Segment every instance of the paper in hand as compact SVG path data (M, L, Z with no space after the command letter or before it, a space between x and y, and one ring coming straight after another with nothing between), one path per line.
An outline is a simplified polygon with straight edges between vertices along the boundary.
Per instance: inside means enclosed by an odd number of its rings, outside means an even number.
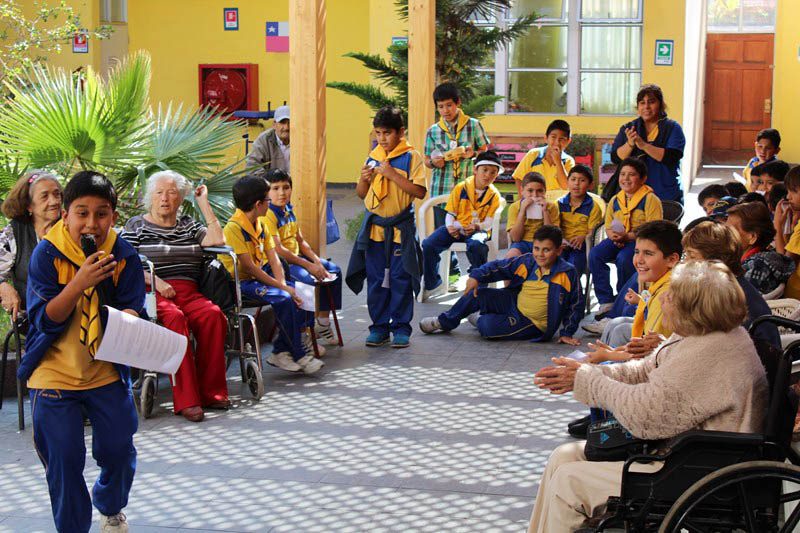
M156 324L110 307L104 306L108 313L108 317L101 342L94 359L172 375L176 373L185 355L188 340L185 336Z
M620 221L618 219L614 219L611 224L610 226L610 230L614 232L622 234L622 233L626 233L624 224Z
M582 362L588 359L588 354L579 350L576 350L565 356L566 357L572 359L579 362Z
M295 292L302 302L300 308L306 311L312 312L316 312L315 285L306 284L301 282L295 282Z
M531 203L526 209L526 218L529 219L542 220L544 212L542 204Z

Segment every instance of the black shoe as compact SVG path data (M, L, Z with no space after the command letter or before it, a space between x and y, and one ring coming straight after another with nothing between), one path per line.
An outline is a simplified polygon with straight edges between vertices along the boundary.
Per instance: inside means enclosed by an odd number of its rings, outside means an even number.
M590 422L590 417L588 415L584 417L573 421L568 424L568 432L571 437L582 439L586 439L587 432Z

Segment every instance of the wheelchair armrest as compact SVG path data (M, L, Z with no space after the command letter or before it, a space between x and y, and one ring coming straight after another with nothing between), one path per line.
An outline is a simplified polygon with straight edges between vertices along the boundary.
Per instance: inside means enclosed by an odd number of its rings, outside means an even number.
M233 253L232 247L222 245L224 246L211 246L202 248L203 253L216 254L229 255Z
M794 331L800 334L800 323L777 315L764 315L756 318L750 325L749 332L752 336L758 326L765 323L771 323L777 326L786 328Z

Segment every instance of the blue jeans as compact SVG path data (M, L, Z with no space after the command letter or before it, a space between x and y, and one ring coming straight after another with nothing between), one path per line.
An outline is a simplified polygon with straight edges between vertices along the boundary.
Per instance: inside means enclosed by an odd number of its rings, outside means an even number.
M585 272L587 263L586 252L584 248L576 249L570 247L566 247L561 255L563 259L574 266L579 276L582 276Z
M445 226L440 226L422 242L425 289L432 290L439 286L442 282L439 272L440 254L451 247L453 243L459 242L466 243L467 250L466 254L470 264L470 271L474 268L481 266L488 261L488 246L484 243L488 238L487 232L478 232L469 237L462 235L457 238L452 237Z
M462 319L479 310L480 316L477 322L477 327L482 337L490 339L525 340L539 337L543 334L530 320L519 312L517 305L517 292L507 289L497 289L480 287L477 297L470 293L461 297L448 311L438 316L439 324L445 332L457 328Z
M606 263L615 262L617 269L617 291L619 292L625 282L635 271L632 260L635 248L635 241L628 242L620 249L611 239L606 239L590 250L589 263L590 270L594 280L594 287L596 295L600 304L606 304L614 302L614 295L610 283L610 269Z
M366 253L367 295L367 305L372 324L369 331L384 334L389 333L411 335L412 329L410 324L413 317L414 297L411 276L403 269L400 244L393 243L389 269L389 288L383 287L385 271L385 255L383 242L370 241Z
M625 301L624 297L629 288L637 292L638 292L638 273L634 271L634 273L620 290L615 298L612 309L604 315L606 318L629 317L633 317L638 306L629 304Z
M334 304L334 309L341 309L342 305L342 273L339 266L331 262L321 258L321 263L329 273L338 275L336 280L328 284L332 293ZM293 280L310 285L323 287L308 271L298 265L293 264L289 266L289 272ZM321 290L318 303L318 311L332 311L328 296L327 289Z
M130 388L120 380L101 387L85 390L30 389L34 445L45 468L55 526L59 532L89 532L91 525L93 504L103 515L116 515L126 506L136 467L136 451L132 439L138 427L138 418ZM83 421L84 411L92 424L92 455L100 468L100 474L93 487L90 499L83 473L85 462L84 426Z
M289 352L295 362L305 356L301 340L301 331L309 322L309 313L299 308L288 293L276 287L266 285L256 280L247 280L239 282L242 295L248 298L271 306L274 313L278 328L278 334L273 344L273 353Z

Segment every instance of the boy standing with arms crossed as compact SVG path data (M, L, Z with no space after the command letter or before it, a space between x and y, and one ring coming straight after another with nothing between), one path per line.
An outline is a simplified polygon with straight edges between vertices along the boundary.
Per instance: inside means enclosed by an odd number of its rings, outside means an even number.
M367 211L352 252L345 282L358 295L367 279L367 305L372 323L366 342L366 346L380 346L389 342L391 331L393 348L409 347L415 294L419 292L422 273L422 260L414 221L413 200L425 198L426 191L422 158L406 141L402 112L398 108L384 107L376 113L373 124L378 144L370 153L362 169L356 190L359 197L363 199Z

